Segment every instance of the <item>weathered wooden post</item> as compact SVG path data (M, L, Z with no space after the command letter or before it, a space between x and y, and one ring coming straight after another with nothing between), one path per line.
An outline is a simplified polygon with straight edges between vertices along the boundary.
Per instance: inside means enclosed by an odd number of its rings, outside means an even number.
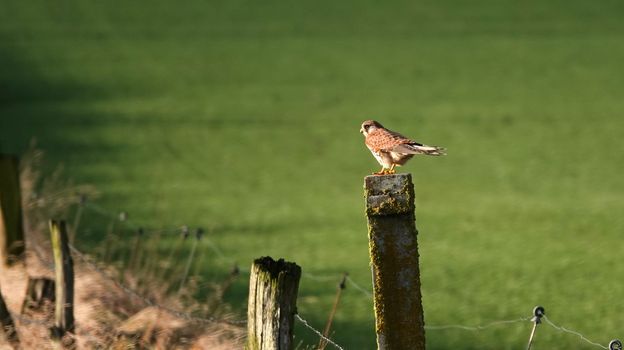
M24 249L24 244L22 214L19 175L19 169L17 157L10 155L0 154L0 257L1 263L5 265L10 264L23 257Z
M19 348L19 340L13 320L4 300L3 296L0 293L0 325L2 328L0 332L4 341L8 343L14 348Z
M52 334L60 338L67 332L74 333L74 316L73 312L74 296L74 280L73 261L71 257L66 226L64 221L58 221L50 220L51 239L53 251L55 270L55 327Z
M415 221L414 189L410 174L399 174L380 176L366 176L365 181L366 213L368 220L369 242L374 291L374 306L378 349L412 349L416 350L425 349L424 321L420 287L419 259Z
M282 259L275 261L270 257L262 257L254 261L251 268L248 307L248 337L246 349L251 350L289 350L293 348L293 324L296 311L296 301L301 273L301 269L296 263L286 262Z

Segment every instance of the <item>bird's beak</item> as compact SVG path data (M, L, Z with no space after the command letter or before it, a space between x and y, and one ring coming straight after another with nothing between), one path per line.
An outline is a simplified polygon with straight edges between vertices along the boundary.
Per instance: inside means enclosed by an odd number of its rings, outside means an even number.
M359 131L360 133L364 133L364 130L362 126Z

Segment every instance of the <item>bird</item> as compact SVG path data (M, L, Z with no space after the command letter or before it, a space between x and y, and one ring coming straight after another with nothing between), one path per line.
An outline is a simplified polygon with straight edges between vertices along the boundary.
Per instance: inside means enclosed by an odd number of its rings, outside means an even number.
M446 155L446 149L442 147L425 145L412 140L398 133L385 128L378 122L374 120L366 120L361 125L360 132L365 136L365 144L382 167L379 172L374 172L373 175L378 175L395 174L395 166L402 166L416 154L423 154L433 156L439 156Z

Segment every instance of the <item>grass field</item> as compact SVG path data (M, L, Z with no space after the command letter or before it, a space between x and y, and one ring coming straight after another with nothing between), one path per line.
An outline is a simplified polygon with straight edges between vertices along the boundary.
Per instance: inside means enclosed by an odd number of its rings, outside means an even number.
M177 6L169 1L111 3L76 1L57 3L0 0L0 148L6 152L24 152L33 136L47 153L48 168L63 162L68 178L95 185L103 194L99 204L112 210L127 210L135 221L148 227L202 226L227 257L246 265L263 254L299 262L305 274L330 275L348 271L358 284L371 286L363 206L363 177L378 168L358 132L361 121L372 118L421 142L448 147L447 158L416 158L401 170L413 173L416 188L425 320L428 325L455 324L474 325L529 315L534 305L542 304L552 320L605 345L622 334L624 285L622 255L624 224L624 4L620 1L536 1L312 2L186 2ZM428 349L519 349L526 346L531 324L515 324L474 332L451 330L427 332ZM374 349L372 302L353 288L347 288L334 325L334 340L348 349ZM334 297L335 283L302 278L298 311L321 329ZM534 349L595 348L574 337L544 326L537 331ZM247 288L244 278L228 296L229 303L244 311ZM214 257L202 260L206 274L225 273L230 261ZM295 335L312 345L318 340L298 324ZM100 242L94 236L81 245L92 248Z

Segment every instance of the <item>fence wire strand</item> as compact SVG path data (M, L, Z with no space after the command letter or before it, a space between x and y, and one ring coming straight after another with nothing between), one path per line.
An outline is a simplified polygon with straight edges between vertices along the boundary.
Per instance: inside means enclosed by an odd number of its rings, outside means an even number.
M88 210L116 223L116 225L120 225L125 226L135 231L141 229L143 230L143 234L147 235L159 233L170 234L177 234L181 233L181 229L179 227L169 228L165 228L154 230L145 229L144 226L138 224L131 219L126 217L122 221L120 218L122 211L116 212L107 209L99 205L92 202L87 201L83 207Z
M359 285L349 276L346 277L348 278L346 278L350 285L354 287L355 289L359 291L365 295L369 298L372 299L373 296L371 292L370 291L365 289Z
M500 320L491 322L484 325L470 326L456 324L448 325L439 325L429 326L425 325L425 330L438 330L455 329L459 329L469 331L478 331L486 329L494 326L506 324L510 324L530 321L531 317L524 317L526 318L521 318L509 320Z
M549 325L555 329L561 332L572 334L577 336L582 340L589 344L605 349L609 350L609 348L601 344L592 341L579 332L565 328L566 327L559 326L555 324L548 318L544 315L542 317L546 322Z
M300 322L306 327L315 333L322 339L326 341L328 343L332 345L336 348L340 350L344 350L341 346L337 344L333 341L327 337L326 337L319 331L313 327L304 319L298 314L295 314L295 318Z
M309 273L306 273L302 274L303 277L317 282L322 282L339 281L340 279L339 275L320 275Z

